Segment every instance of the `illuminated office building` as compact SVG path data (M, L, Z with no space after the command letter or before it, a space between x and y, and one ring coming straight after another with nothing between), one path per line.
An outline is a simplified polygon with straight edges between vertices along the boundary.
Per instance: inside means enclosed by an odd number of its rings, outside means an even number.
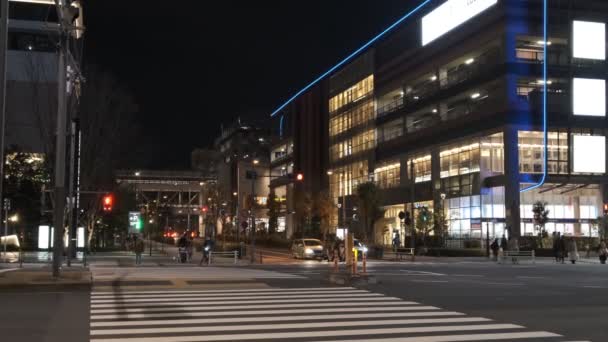
M447 238L449 246L464 246L462 242L510 235L534 235L532 205L538 201L546 202L550 213L546 231L581 236L596 235L594 224L608 198L606 171L606 18L608 2L593 0L549 1L545 17L543 1L487 0L438 0L424 2L393 28L376 37L360 51L345 60L300 94L273 113L275 121L304 114L294 106L304 96L321 88L326 91L326 106L308 115L327 119L327 169L316 170L321 175L329 174L328 189L336 203L352 203L352 195L359 184L372 180L382 189L386 215L376 226L376 243L389 243L394 232L408 234L397 217L399 212L425 207L432 211L443 210L448 221Z

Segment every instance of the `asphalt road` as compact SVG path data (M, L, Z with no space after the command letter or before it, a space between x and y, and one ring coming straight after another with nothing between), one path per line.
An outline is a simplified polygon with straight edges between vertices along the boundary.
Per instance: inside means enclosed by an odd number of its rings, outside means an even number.
M557 264L549 262L536 263L522 262L518 265L504 265L487 262L440 262L369 263L368 272L376 276L378 283L367 287L371 291L464 313L475 316L488 317L499 321L524 325L529 328L558 333L573 341L607 341L608 335L608 265L590 264ZM303 266L273 266L274 270L305 276L315 282L324 283L330 266L311 263Z
M88 290L52 291L47 291L43 289L19 291L0 289L0 340L8 342L28 342L32 341L45 342L53 342L57 341L68 342L80 342L88 340L89 328L89 298L90 294Z
M563 265L550 263L510 265L499 265L487 262L443 262L370 263L367 271L377 277L378 283L363 287L370 292L355 296L381 296L380 301L416 302L416 305L437 307L443 312L463 315L444 319L465 321L450 324L473 326L480 323L465 323L467 319L491 319L480 324L492 324L509 329L514 325L525 327L525 332L548 332L563 335L563 338L547 339L553 341L605 341L608 334L608 326L605 322L608 315L608 266L592 264ZM99 337L113 328L114 321L104 321L103 317L91 320L95 310L91 303L101 300L98 312L116 310L124 327L111 333L133 333L159 330L166 337L175 326L132 325L122 315L129 310L145 313L143 320L165 315L146 308L158 305L175 305L173 301L163 302L158 299L189 289L158 289L159 293L149 293L141 289L120 288L104 293L98 290L93 296L87 291L0 291L0 335L3 341L89 341L95 329L89 324L96 321ZM272 277L275 279L256 279L254 283L246 283L237 288L233 281L229 287L214 282L214 291L227 291L228 294L184 293L193 300L203 300L200 296L232 296L234 291L240 291L255 303L242 305L257 305L264 310L275 310L263 307L277 305L286 311L293 310L290 297L280 297L282 291L292 289L322 291L328 290L327 276L331 268L328 263L306 262L292 265L261 265L254 268L279 272L298 277ZM198 303L191 308L168 308L169 312L186 312L182 318L199 319L202 323L209 314L205 304ZM356 304L356 297L337 300L321 294L310 301L331 301L319 311L341 313L342 303ZM384 326L378 322L362 320L362 327L330 327L318 329L336 330L340 333L354 329L407 329L408 325ZM246 316L238 316L244 309L237 305L220 304L214 310L220 310L232 320L252 321ZM266 332L297 336L300 330L281 329L269 321ZM291 321L299 317L274 315L288 321L286 327L312 323ZM149 303L131 302L132 309L123 307L125 299L131 295ZM196 334L205 326L192 321L183 323ZM268 294L260 294L251 289L260 286L271 289ZM497 330L487 335L496 337L509 331ZM305 298L294 306L311 306ZM377 315L396 315L378 309ZM322 339L297 338L293 341L316 340ZM344 341L329 336L325 340ZM364 308L351 315L366 313ZM265 331L254 330L250 334L260 334ZM313 320L318 326L329 324ZM137 305L144 305L144 311L138 310ZM372 339L375 335L357 336ZM456 334L475 334L475 332L461 332ZM198 291L204 287L192 288ZM278 338L286 341L292 338ZM142 275L150 271L144 269ZM223 334L236 332L216 332ZM240 268L234 269L237 274Z

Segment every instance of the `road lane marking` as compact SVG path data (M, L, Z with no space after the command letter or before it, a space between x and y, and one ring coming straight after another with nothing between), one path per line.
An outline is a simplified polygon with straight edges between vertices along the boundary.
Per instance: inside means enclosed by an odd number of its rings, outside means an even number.
M120 329L92 330L90 334L94 336L105 335L124 335L147 334L195 333L210 332L224 332L266 330L303 329L346 327L369 326L430 324L461 323L472 323L487 322L491 320L485 318L475 317L466 317L462 318L451 318L423 319L419 320L415 319L382 320L362 321L344 321L288 323L278 324L274 323L268 324L259 324L212 326L180 327L158 328L134 328ZM298 318L302 320L303 316Z
M532 332L503 333L485 334L448 335L428 336L406 337L376 338L378 339L357 339L341 340L323 341L326 342L451 342L474 341L506 340L539 338L544 338L561 337L561 335L542 331L536 331Z
M411 282L424 283L447 283L450 281L438 280L418 280L414 279L416 280L410 280Z
M271 315L291 314L328 313L361 312L361 308L357 307L353 308L337 307L326 309L304 309L282 310L251 310L239 311L195 312L163 313L146 313L142 314L136 313L125 314L121 313L117 314L91 315L91 321L104 320L158 318L164 318L205 317L235 316L255 316L273 314ZM390 312L401 315L398 317L428 317L451 316L464 316L464 313L449 311L418 311L414 312L408 307L383 307L365 307L365 312ZM106 323L104 322L97 322L100 324ZM167 323L164 319L162 322ZM132 323L128 321L124 323Z
M333 307L337 306L344 307L357 307L361 310L366 310L366 305L401 306L401 310L409 310L414 311L418 310L422 311L427 310L439 310L439 308L431 306L412 306L402 307L408 304L405 302L391 301L389 302L359 303L347 303L341 302L335 303L291 304L252 305L245 306L241 305L234 305L230 306L226 305L218 306L205 306L204 309L208 311L215 310L219 310L236 309L240 310L247 309L264 309L287 308L293 308L297 307L301 308L322 307ZM156 312L179 311L196 311L201 310L201 304L197 304L191 307L188 306L152 308L124 308L118 307L110 309L91 309L92 314L110 313L114 314L119 313L149 313Z
M403 272L408 275L412 275L429 276L446 276L446 274L437 273L433 272L424 271L414 270L402 269L399 271Z
M339 314L283 316L275 316L224 318L184 319L171 320L169 323L173 325L204 324L232 323L247 322L272 322L299 321L303 319L307 321L324 320L355 319L378 318L390 318L413 317L414 315L427 316L455 316L463 315L458 313L434 312L417 313L405 312L396 312L388 313L384 312L382 313L371 313ZM144 326L153 326L166 324L168 320L146 320L144 321L122 321L100 322L91 322L90 327ZM410 324L435 323L449 323L491 321L490 319L473 317L465 318L445 318L423 319L412 319ZM319 313L319 310L309 310L314 313ZM258 315L269 312L262 312L258 311ZM301 313L297 309L294 313ZM272 315L276 312L270 312Z
M350 298L361 298L384 297L380 294L370 293L356 293L352 294L333 294L311 295L297 295L263 296L240 296L218 297L200 297L198 296L161 298L128 298L116 297L113 299L91 299L91 303L97 304L112 303L122 303L124 304L129 303L148 302L152 301L157 303L162 302L175 302L178 300L192 299L198 301L207 301L212 304L217 301L228 300L232 301L241 300L245 302L256 299L266 299L270 298L277 299L307 299L328 298L341 298L345 297Z
M485 277L484 275L480 275L466 274L455 274L451 276L458 277L476 277L480 278Z
M287 292L296 291L306 291L312 293L320 291L329 291L354 290L358 289L351 287L326 287L324 288L273 288L251 289L237 289L215 290L207 290L185 291L176 290L162 291L135 291L131 292L129 291L119 292L122 293L129 294L164 295L170 293L185 293L183 294L192 293L233 293L242 292L246 293L259 292L279 292L283 291ZM96 292L92 295L114 295L118 292L110 291L105 292Z
M456 331L461 332L481 330L499 330L520 329L524 327L514 324L483 324L479 325L438 326L398 328L365 329L322 331L284 332L274 333L258 333L216 335L174 336L155 337L113 338L99 338L92 337L90 341L103 342L120 342L124 341L135 342L191 342L214 341L234 341L253 340L272 339L305 338L309 339L323 337L351 336L364 335L387 334L399 334Z
M121 308L144 307L159 307L163 306L173 307L209 305L223 305L238 304L242 307L246 306L244 305L255 304L286 303L286 302L293 303L329 302L335 302L342 303L345 299L333 298L308 298L306 299L280 299L276 300L272 299L258 300L231 300L215 301L211 302L198 300L186 302L177 302L173 301L169 302L147 303L124 303L96 304L91 304L91 308L112 308L117 307ZM400 299L393 297L376 296L374 297L357 297L348 299L349 302L377 301L381 302L400 301Z

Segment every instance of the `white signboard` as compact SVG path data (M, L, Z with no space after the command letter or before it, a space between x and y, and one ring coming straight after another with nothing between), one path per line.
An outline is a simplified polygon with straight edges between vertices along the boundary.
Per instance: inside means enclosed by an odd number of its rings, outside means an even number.
M589 136L573 135L573 172L578 173L606 173L606 138L603 136Z
M598 60L606 60L606 27L605 23L578 21L573 21L573 57L578 58Z
M606 81L602 79L596 79L574 78L573 81L573 115L596 116L606 116Z
M449 0L427 15L422 20L422 46L426 45L433 41L492 6L497 4L498 0Z

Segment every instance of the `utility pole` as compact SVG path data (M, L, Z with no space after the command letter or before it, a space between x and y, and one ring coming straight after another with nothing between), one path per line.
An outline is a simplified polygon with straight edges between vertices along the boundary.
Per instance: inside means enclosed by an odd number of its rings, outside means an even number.
M55 197L54 224L54 243L52 272L54 277L59 277L63 247L64 223L64 216L66 197L66 177L65 173L66 169L67 112L67 72L66 55L69 48L68 44L69 42L68 37L70 22L70 18L66 18L66 0L55 0L58 15L60 24L59 31L58 58L58 81L57 85L58 91L57 122L56 139L55 164L54 174L55 178L55 186L54 193Z
M77 162L76 159L76 146L77 124L75 120L71 121L70 140L70 160L69 164L70 168L69 181L69 209L68 224L69 230L68 237L69 235L68 243L67 264L70 268L72 259L76 257L77 231L77 207L75 189L76 167Z
M3 243L4 253L4 258L5 264L7 261L7 255L8 225L8 221L9 221L8 217L8 213L10 209L11 204L10 199L6 198L5 198L3 202L3 207L5 216L4 227L4 239Z
M415 216L415 187L416 183L414 171L414 164L415 160L413 156L411 159L410 166L411 190L410 192L411 194L411 230L410 247L413 251L412 253L414 259L415 257L416 238L415 221L416 221Z
M251 203L250 207L251 213L251 222L252 220L251 229L251 256L250 256L252 265L255 261L255 240L256 236L255 213L255 181L257 177L257 172L252 170L251 179Z
M4 172L4 156L6 113L6 80L7 58L8 25L9 15L9 0L0 0L0 70L0 147L0 202L2 201L3 191L3 180L5 179ZM0 210L0 221L2 217Z

